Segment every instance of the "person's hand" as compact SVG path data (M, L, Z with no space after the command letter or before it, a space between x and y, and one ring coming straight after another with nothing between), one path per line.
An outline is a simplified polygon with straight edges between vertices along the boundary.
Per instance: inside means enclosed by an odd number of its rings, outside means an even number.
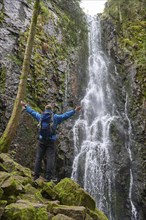
M27 105L25 102L21 101L20 103L23 109L25 109Z
M80 110L81 112L82 107L83 106L76 106L75 111L79 112Z

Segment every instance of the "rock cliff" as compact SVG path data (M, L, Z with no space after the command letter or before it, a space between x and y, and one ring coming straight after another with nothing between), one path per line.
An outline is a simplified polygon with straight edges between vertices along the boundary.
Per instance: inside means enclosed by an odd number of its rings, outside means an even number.
M129 120L131 124L130 127L130 139L132 156L131 156L132 160L130 162L127 156L127 151L124 145L124 140L127 135L122 132L123 128L127 129L129 121L122 121L118 131L113 127L111 133L114 144L115 154L113 161L116 172L116 189L117 203L116 212L119 219L130 219L129 212L130 206L129 197L130 173L129 168L131 167L133 174L132 199L139 215L137 219L146 219L146 193L145 189L146 167L145 161L146 151L146 107L146 81L145 70L146 36L146 24L145 20L146 16L145 7L145 1L129 0L128 1L122 0L115 1L111 0L108 0L106 4L105 10L101 17L103 46L106 52L113 60L117 70L112 72L117 80L114 85L117 96L120 111L125 111L121 107L125 105Z
M84 15L79 6L78 1L52 1L41 1L40 12L38 19L37 29L31 62L31 67L28 79L26 102L32 106L36 110L42 113L45 105L51 102L55 103L55 112L60 113L75 107L79 103L80 95L85 90L80 86L86 79L86 66L88 53L87 44L87 29ZM25 0L17 1L3 0L0 4L1 11L0 14L0 96L0 135L3 132L10 117L17 90L21 70L25 47L34 1ZM28 116L23 111L17 135L10 149L11 154L17 161L26 166L33 169L33 163L36 149L38 132L36 123ZM58 133L60 133L60 140L57 144L57 174L59 178L70 175L71 169L71 161L73 156L72 133L72 120L65 125L62 125ZM81 80L81 73L82 75L82 83Z

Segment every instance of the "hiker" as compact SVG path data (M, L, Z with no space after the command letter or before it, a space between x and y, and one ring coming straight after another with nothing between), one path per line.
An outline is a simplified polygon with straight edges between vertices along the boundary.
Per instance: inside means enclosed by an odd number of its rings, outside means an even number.
M44 156L46 154L47 161L45 173L45 179L47 182L52 180L54 171L55 157L55 142L57 138L56 136L56 132L57 126L65 120L69 118L81 110L81 106L78 106L73 110L68 111L62 114L54 114L53 111L53 107L51 104L45 106L45 111L41 114L35 111L23 101L21 101L22 108L26 110L26 112L33 116L33 118L37 120L39 123L39 141L36 155L34 171L34 180L38 179L40 175L41 167L41 163Z

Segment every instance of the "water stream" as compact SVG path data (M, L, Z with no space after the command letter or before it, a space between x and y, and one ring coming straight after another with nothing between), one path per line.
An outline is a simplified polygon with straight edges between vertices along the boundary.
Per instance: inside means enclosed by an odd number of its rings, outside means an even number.
M108 65L109 61L103 52L101 45L100 27L100 23L98 20L88 16L89 32L89 82L87 87L86 94L82 101L83 110L83 114L76 122L74 128L75 157L73 165L72 178L78 182L95 198L97 205L100 209L105 211L109 216L112 220L111 207L111 199L112 201L111 188L113 187L114 179L114 172L112 168L110 155L109 151L111 143L110 144L109 132L110 124L119 117L114 114L115 110L115 105L113 104L112 93L108 80Z
M132 128L130 120L128 116L128 105L127 107L128 103L128 95L126 95L125 110L125 117L128 123L128 136L129 138L126 144L127 149L128 151L130 162L131 165L133 160L132 158L131 145L131 140ZM131 208L131 220L138 220L138 214L135 206L133 202L132 197L133 181L133 176L132 169L130 166L130 180L129 193L129 197Z
M100 21L96 18L88 17L89 33L89 57L88 61L89 75L89 80L85 95L82 101L83 111L80 117L75 123L73 130L74 136L74 143L75 155L72 172L72 178L76 181L93 196L99 209L103 210L110 220L118 220L115 213L113 215L113 210L116 206L116 196L113 196L115 189L115 173L112 161L112 144L110 138L110 128L111 124L122 118L118 112L114 98L115 96L113 89L111 87L109 78L109 60L102 50L100 30ZM129 197L132 215L131 220L136 220L136 210L132 200L132 190L133 180L132 171L130 167L130 182ZM127 111L127 101L125 107L125 118L128 122L128 127L129 136L131 133L131 126ZM128 145L127 149L131 162L132 160L130 146Z

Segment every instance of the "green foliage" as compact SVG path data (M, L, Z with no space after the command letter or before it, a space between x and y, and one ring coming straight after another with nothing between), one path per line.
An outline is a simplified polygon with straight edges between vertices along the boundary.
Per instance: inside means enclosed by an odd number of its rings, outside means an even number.
M22 59L19 58L18 55L8 55L9 60L10 60L16 64L16 65L21 66L22 66L22 61L23 63Z
M62 19L60 21L60 25L62 29L64 35L64 39L67 45L76 47L78 44L78 40L81 41L79 40L85 41L87 38L87 26L84 13L80 7L79 2L81 1L77 0L72 0L70 1L64 0L62 1L55 1L55 3L54 7L55 7L57 13L61 15ZM56 9L56 4L60 9L61 9L60 11L57 7ZM53 5L54 3L54 1L52 0L51 1ZM64 12L62 15L62 11ZM78 34L79 33L81 34Z
M4 15L3 11L0 11L0 23L2 23L4 19Z
M32 2L32 0L27 0L28 4L31 4Z
M0 22L1 24L4 20L4 5L3 0L1 1L2 7L2 8L0 12Z
M0 91L3 93L5 89L6 75L6 66L2 65L0 67Z
M50 100L46 100L47 88L52 88L55 90L55 94L53 98L57 97L57 91L61 90L61 91L65 92L65 72L60 74L58 70L58 65L60 61L64 61L69 62L68 59L70 55L78 46L78 41L87 42L87 29L84 18L84 14L79 14L81 10L79 7L78 12L80 20L76 21L77 17L73 16L71 17L70 13L59 8L58 3L56 4L52 1L53 8L54 12L53 13L43 1L41 1L41 7L40 14L38 18L37 29L35 37L35 40L30 72L27 83L27 89L28 99L30 103L35 104L39 106L41 105L42 111L47 102L52 100L50 96ZM19 52L18 56L22 59L24 55L25 43L28 36L28 30L24 33L20 33L19 44ZM49 23L52 29L50 34L49 30L45 31L45 27L48 27ZM46 52L43 51L43 44L47 45L46 46ZM76 0L67 4L76 4ZM60 41L56 38L60 35L61 39ZM60 110L62 102L58 104ZM58 19L54 14L55 11L58 16Z
M48 20L51 14L49 10L46 6L43 1L40 2L40 6L41 10L40 13L43 17L43 18Z
M73 18L78 15L79 16L80 7L79 4L80 0L69 0L71 1L65 0L51 0L52 3L54 3L62 10L66 13L67 13L73 17Z
M141 92L141 97L138 98L141 100L143 100L142 96L146 98L145 93L146 93L145 84L145 78L144 80L145 71L144 64L145 66L146 48L146 23L145 19L146 17L145 2L144 0L138 1L140 0L121 0L117 1L113 0L109 0L107 3L107 6L105 10L104 15L107 19L111 19L116 29L118 37L117 39L119 48L120 48L123 54L128 55L129 59L137 66L137 72L136 76L139 83L140 88Z

